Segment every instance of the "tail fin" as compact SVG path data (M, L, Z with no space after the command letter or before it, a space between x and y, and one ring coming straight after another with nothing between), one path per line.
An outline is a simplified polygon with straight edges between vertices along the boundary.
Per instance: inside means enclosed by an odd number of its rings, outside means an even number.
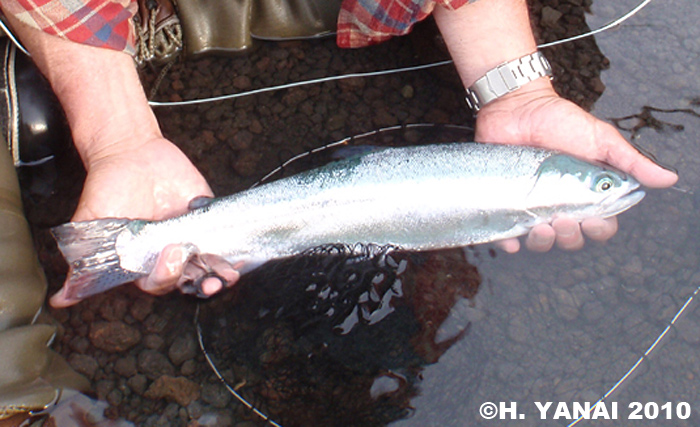
M119 234L131 227L134 221L126 219L101 219L92 221L67 223L53 228L52 233L58 244L59 248L70 267L64 290L65 297L76 301L105 291L143 276L143 274L122 269L120 265L120 260L116 250L116 241Z

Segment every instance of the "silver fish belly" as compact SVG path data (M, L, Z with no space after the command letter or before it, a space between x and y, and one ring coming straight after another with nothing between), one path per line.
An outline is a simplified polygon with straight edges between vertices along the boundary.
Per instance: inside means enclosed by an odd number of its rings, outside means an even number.
M640 201L645 194L634 179L604 166L594 165L551 151L519 146L466 143L445 144L382 149L263 185L213 202L207 206L173 219L156 222L105 219L83 223L70 223L53 229L61 250L71 266L69 285L73 279L79 297L99 292L150 273L161 250L168 244L185 244L199 252L219 255L234 263L243 262L242 274L268 260L293 255L319 245L338 243L359 243L392 244L411 250L426 250L489 242L522 235L536 224L550 221L558 215L566 215L581 220L588 217L608 217L622 212Z

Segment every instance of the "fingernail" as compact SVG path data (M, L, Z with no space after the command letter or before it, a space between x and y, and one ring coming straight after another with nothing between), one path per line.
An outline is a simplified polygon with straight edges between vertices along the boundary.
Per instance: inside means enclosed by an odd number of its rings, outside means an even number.
M539 234L534 234L532 237L532 242L536 244L542 244L549 243L550 241L550 237Z
M586 229L586 234L590 237L595 237L599 236L603 234L603 228L601 227L596 226L594 227L590 227Z
M561 237L565 238L572 237L576 232L576 227L565 227L558 231L558 235Z
M202 291L207 295L213 295L219 291L223 288L223 284L220 278L216 277L206 278L202 283L201 286Z

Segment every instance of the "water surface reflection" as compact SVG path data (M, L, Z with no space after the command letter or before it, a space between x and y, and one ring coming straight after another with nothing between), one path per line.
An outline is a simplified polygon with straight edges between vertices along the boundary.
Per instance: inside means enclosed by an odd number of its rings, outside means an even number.
M243 277L240 284L224 295L200 307L203 342L213 362L231 387L264 413L284 425L294 426L325 425L364 426L381 425L410 416L413 410L412 399L421 393L423 367L436 363L457 341L464 340L461 357L479 353L479 344L469 338L469 318L465 314L482 281L477 269L466 261L464 249L454 249L437 252L410 253L375 247L347 248L333 246L306 256L271 263ZM480 370L476 364L465 363L461 370L465 389L476 388Z

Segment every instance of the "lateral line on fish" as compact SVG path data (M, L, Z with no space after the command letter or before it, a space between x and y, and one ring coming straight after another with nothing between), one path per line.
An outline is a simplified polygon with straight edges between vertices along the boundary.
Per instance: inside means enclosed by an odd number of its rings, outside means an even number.
M600 404L620 387L624 381L628 379L634 372L644 361L648 360L650 355L655 349L680 317L694 300L698 293L700 293L700 286L698 286L659 335L644 353L636 362L585 414L582 415L567 426L567 427L571 427L577 424L593 411Z
M208 363L218 378L225 387L236 399L248 409L260 417L266 422L275 427L283 427L277 423L249 402L232 387L229 384L220 372L212 360L204 345L200 323L199 322L200 304L198 304L195 315L195 323L199 345Z
M315 84L353 78L362 78L394 74L398 73L415 71L437 67L452 64L452 60L441 61L413 66L368 72L360 72L320 78L267 87L243 92L212 97L201 98L181 101L155 101L149 100L150 107L181 106L196 105L205 103L222 101L274 91ZM620 25L633 16L649 4L653 0L643 0L631 10L619 17L594 30L574 36L538 45L537 48L541 49L551 47L585 38L590 37ZM10 39L23 50L27 51L13 38Z

